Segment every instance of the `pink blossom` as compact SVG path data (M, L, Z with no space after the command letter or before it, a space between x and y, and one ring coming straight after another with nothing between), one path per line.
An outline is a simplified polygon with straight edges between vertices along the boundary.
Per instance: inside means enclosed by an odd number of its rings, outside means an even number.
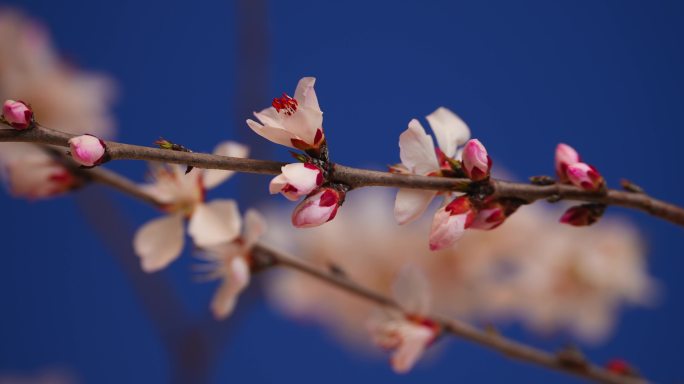
M491 159L488 155L486 149L478 139L472 139L467 142L463 151L462 158L463 170L470 179L476 181L487 179L489 176L492 163Z
M37 199L53 197L62 194L79 186L82 181L69 172L63 165L35 149L33 146L27 146L28 152L21 156L7 162L5 176L7 180L10 193L16 197L21 197L31 199Z
M592 166L582 162L578 163L572 164L567 167L566 174L569 181L576 186L586 190L593 190L593 191L602 189L605 185L605 181L598 171Z
M284 93L281 97L273 99L272 106L254 114L260 123L250 119L247 120L248 126L257 134L275 143L305 151L309 150L318 151L325 141L322 125L323 114L319 106L314 87L316 79L312 77L304 77L299 81L293 98Z
M274 178L269 185L270 194L281 193L290 200L294 201L311 193L323 183L323 175L320 169L311 163L295 163L286 165L281 168L282 173Z
M443 249L452 245L465 233L465 229L469 227L475 218L475 213L467 196L461 196L437 211L434 217L431 230L429 242L430 250L434 251Z
M18 130L23 130L29 128L33 122L33 113L30 107L25 103L21 101L6 100L3 105L3 118L13 127Z
M331 188L322 188L315 193L309 196L298 205L293 212L292 217L292 223L295 227L304 228L319 226L333 219L335 216L339 207L344 199L344 192Z
M568 179L566 173L568 166L580 162L580 158L579 154L575 150L575 149L568 145L563 143L559 143L556 148L555 155L555 163L556 173L558 177L561 182L568 182Z
M105 158L106 146L102 140L92 135L81 135L70 139L69 142L70 150L72 158L78 163L86 167L92 167L101 164Z

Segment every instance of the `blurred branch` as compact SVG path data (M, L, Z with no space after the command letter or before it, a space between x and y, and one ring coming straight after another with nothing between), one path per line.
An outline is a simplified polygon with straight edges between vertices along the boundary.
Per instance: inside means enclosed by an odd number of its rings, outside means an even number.
M426 315L429 319L438 323L445 333L471 341L497 351L508 357L574 375L597 382L615 384L647 384L646 380L640 378L618 375L588 361L577 351L572 355L561 352L554 354L509 339L497 333L479 329L464 322L438 315ZM315 267L299 259L261 245L256 245L253 250L253 257L269 260L274 264L294 269L364 299L401 312L407 317L413 315L406 311L394 300L355 283L349 279Z
M541 350L507 338L495 332L480 329L458 320L438 315L427 315L426 317L439 324L443 332L471 341L497 351L508 357L598 382L612 384L647 384L646 380L639 378L615 374L586 360L582 355L575 351L564 351L554 354ZM395 300L359 285L347 278L326 270L320 269L304 261L259 244L254 247L252 254L252 260L258 260L257 264L269 266L274 265L294 269L359 297L382 306L397 310L407 316L412 315L402 308ZM114 176L113 172L106 171L107 178L97 177L90 177L92 181L103 181L109 186L155 205L159 205L155 198L143 190L133 191L135 184L119 175ZM83 170L89 173L101 173L101 169ZM129 264L126 269L131 269ZM118 181L113 183L109 180Z
M536 185L510 182L499 180L491 180L487 188L482 189L482 184L476 184L467 179L407 175L352 168L334 163L331 181L346 184L353 188L376 186L468 192L475 186L497 197L517 198L529 202L547 198L574 200L621 206L640 210L673 223L684 226L684 208L651 197L645 194L611 189L604 191L588 191L569 185ZM231 170L239 172L263 174L279 174L284 163L272 161L229 157L200 153L180 152L108 141L107 145L109 157L113 160L144 160L180 164L201 168ZM67 147L68 141L73 135L38 126L29 130L0 129L0 142L29 142Z

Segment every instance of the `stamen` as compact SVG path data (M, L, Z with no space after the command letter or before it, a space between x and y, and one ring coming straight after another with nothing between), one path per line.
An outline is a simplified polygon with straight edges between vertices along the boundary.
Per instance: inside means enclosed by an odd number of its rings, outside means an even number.
M290 116L296 112L298 105L297 100L289 96L285 93L283 93L281 98L274 98L272 102L272 106L279 112L283 111L286 115Z

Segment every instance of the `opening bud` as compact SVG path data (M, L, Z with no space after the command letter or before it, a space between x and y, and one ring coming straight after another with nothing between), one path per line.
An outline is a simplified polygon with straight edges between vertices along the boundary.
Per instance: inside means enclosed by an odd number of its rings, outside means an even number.
M69 140L70 152L73 159L78 163L85 167L92 167L103 163L106 159L106 144L100 139L91 135L82 135L80 136L74 137Z

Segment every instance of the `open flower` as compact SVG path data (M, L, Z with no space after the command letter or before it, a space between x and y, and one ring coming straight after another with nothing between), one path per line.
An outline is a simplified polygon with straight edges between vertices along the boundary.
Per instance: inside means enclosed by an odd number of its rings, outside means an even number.
M294 201L311 193L323 183L323 175L320 169L311 163L294 163L285 165L281 169L282 173L274 178L270 183L269 188L271 194L282 193L288 199Z
M476 210L473 208L468 196L459 196L451 202L438 210L435 215L432 224L429 242L430 250L434 251L443 249L452 245L464 235L466 229L470 227L477 214Z
M273 99L272 106L254 114L260 123L250 119L247 120L247 125L259 135L275 143L294 148L315 153L319 150L325 141L322 125L323 114L319 106L314 88L315 78L311 77L304 77L299 81L293 98L284 93L282 97Z
M210 263L207 266L209 270L206 277L211 280L218 279L222 280L221 284L214 296L211 303L211 310L216 319L225 319L232 313L239 295L247 286L250 280L250 254L253 247L266 230L266 223L262 216L255 210L248 210L245 215L245 225L242 235L230 242L207 248L201 257Z
M429 287L426 278L415 268L408 266L403 268L399 276L396 280L393 289L395 298L405 312L411 315L406 315L397 311L391 311L379 313L369 321L369 329L376 344L385 349L394 351L390 360L393 370L397 373L406 373L415 365L426 349L437 337L440 331L440 327L426 316L430 305Z
M220 184L232 175L232 171L194 169L185 175L185 167L177 165L158 165L153 169L154 183L142 187L149 193L161 202L167 215L149 222L139 229L134 238L134 248L141 260L143 271L154 272L165 267L179 256L183 248L184 240L183 221L189 219L188 232L198 247L208 247L231 241L239 235L241 220L236 202L223 199L205 203L205 191ZM248 150L245 146L231 142L221 143L215 150L214 154L233 157L246 157Z
M409 122L408 129L401 134L399 140L401 165L393 168L394 172L436 176L440 176L444 170L451 170L450 160L461 156L457 151L458 147L466 143L470 137L470 131L466 124L455 114L444 107L440 107L428 116L427 119L440 147L435 148L432 137L427 134L418 120L414 119ZM432 191L409 189L399 189L396 197L394 211L396 220L401 224L409 223L419 217L426 209L438 192Z
M292 217L292 223L295 227L302 228L307 228L321 225L333 219L336 215L338 209L343 202L345 197L345 192L330 187L320 188L320 189L309 196L298 205L293 212Z

